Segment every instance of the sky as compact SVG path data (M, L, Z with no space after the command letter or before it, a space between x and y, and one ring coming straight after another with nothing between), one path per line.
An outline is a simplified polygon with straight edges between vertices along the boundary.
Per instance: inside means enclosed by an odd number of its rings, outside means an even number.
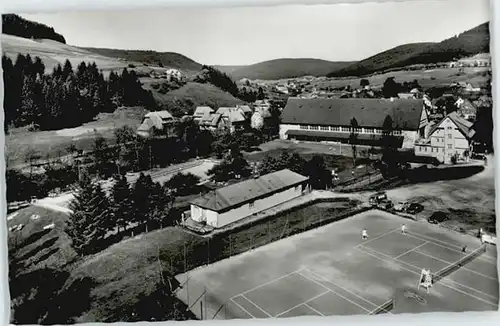
M393 3L335 4L319 5L295 5L268 7L206 8L178 8L155 10L72 12L35 14L21 14L24 18L49 25L65 37L68 44L79 46L148 50L180 53L200 63L210 65L245 65L278 58L315 58L334 61L349 61L360 60L402 44L420 42L439 42L490 20L489 0L418 0Z

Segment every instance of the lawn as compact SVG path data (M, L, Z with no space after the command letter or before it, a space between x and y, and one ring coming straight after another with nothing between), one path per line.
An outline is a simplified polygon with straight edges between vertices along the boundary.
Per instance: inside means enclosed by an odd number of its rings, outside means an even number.
M42 158L55 157L67 154L66 149L68 145L73 144L79 149L90 150L96 136L95 130L99 134L108 139L113 139L115 129L126 125L136 128L140 123L146 111L141 108L124 108L116 110L114 113L101 113L96 120L85 124L79 127L50 131L28 131L27 128L18 128L12 129L6 137L6 160L9 168L14 168L25 164L26 159L26 155L29 151L34 150L40 154Z

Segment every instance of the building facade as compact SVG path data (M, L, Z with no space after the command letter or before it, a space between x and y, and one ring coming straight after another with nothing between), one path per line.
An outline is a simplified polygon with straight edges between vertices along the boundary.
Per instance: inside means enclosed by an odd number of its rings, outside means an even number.
M391 130L390 135L398 144L399 148L413 148L416 140L425 135L425 129L428 124L428 116L423 100L413 99L371 99L367 98L345 99L302 99L290 98L283 112L280 127L280 139L349 143L351 134L351 120L355 119L358 125L356 131L358 144L379 146L386 131Z
M455 112L451 113L429 130L427 137L420 139L415 145L415 156L428 156L437 158L439 162L446 164L453 164L453 156L459 161L467 161L471 151L471 146L470 139L475 132L471 129L472 123L462 118Z
M287 169L285 169L215 190L190 202L191 219L200 223L205 223L215 228L219 228L238 221L244 218L275 206L287 201L301 196L307 187L307 182L308 178Z

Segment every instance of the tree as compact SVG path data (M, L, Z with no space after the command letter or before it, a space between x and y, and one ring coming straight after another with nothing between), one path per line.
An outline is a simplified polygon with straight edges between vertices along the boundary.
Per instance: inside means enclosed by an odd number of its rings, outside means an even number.
M351 146L353 161L353 167L356 167L357 149L358 130L359 126L357 120L353 117L350 122L350 128L351 130L350 135L350 139L349 139Z
M265 99L265 95L264 91L262 87L260 87L258 88L258 92L257 99L259 100L263 100Z
M113 153L111 152L107 142L105 138L99 135L95 139L92 148L92 152L94 159L95 167L97 172L100 176L109 177L112 173L110 166L114 165L112 161Z
M165 185L170 189L177 195L187 195L193 192L200 181L200 177L197 176L191 173L181 173L179 172L166 182Z
M314 189L324 189L332 185L332 181L331 172L327 169L324 161L323 157L319 155L315 155L307 162L306 162L304 170L305 174L309 177L309 182L310 186Z
M360 87L364 88L365 87L370 85L369 81L366 79L361 79L360 82Z
M92 181L88 175L84 175L77 184L78 189L75 194L69 206L72 212L70 215L67 223L66 232L72 240L72 246L78 255L82 256L93 253L97 250L99 243L104 237L109 226L106 224L109 214L107 198L102 189L99 183Z
M386 98L397 97L401 90L401 85L395 81L394 77L388 77L385 81L382 88L382 92L384 97Z
M133 221L134 205L131 196L131 191L126 177L123 175L121 176L116 176L115 181L111 190L110 200L111 202L111 209L113 213L113 220L116 224L119 232L121 226L124 231L126 231L128 224Z

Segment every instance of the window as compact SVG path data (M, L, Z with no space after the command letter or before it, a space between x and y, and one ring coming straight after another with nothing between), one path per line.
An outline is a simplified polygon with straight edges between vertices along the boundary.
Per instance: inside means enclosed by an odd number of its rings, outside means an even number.
M309 129L307 125L300 125L300 129L307 130Z
M452 149L452 144L448 144L448 149Z
M329 127L327 126L322 126L319 128L323 131L329 131Z
M319 127L317 126L310 126L310 130L319 130Z
M341 131L344 132L350 132L350 128L348 127L341 127Z
M371 134L374 133L374 129L372 128L364 128L364 132L367 133Z
M340 131L340 128L336 126L331 126L330 129L330 131L338 131L336 132Z
M427 152L427 147L423 147L425 148L425 152Z
M250 202L249 204L249 208L253 208L255 203L254 202Z

